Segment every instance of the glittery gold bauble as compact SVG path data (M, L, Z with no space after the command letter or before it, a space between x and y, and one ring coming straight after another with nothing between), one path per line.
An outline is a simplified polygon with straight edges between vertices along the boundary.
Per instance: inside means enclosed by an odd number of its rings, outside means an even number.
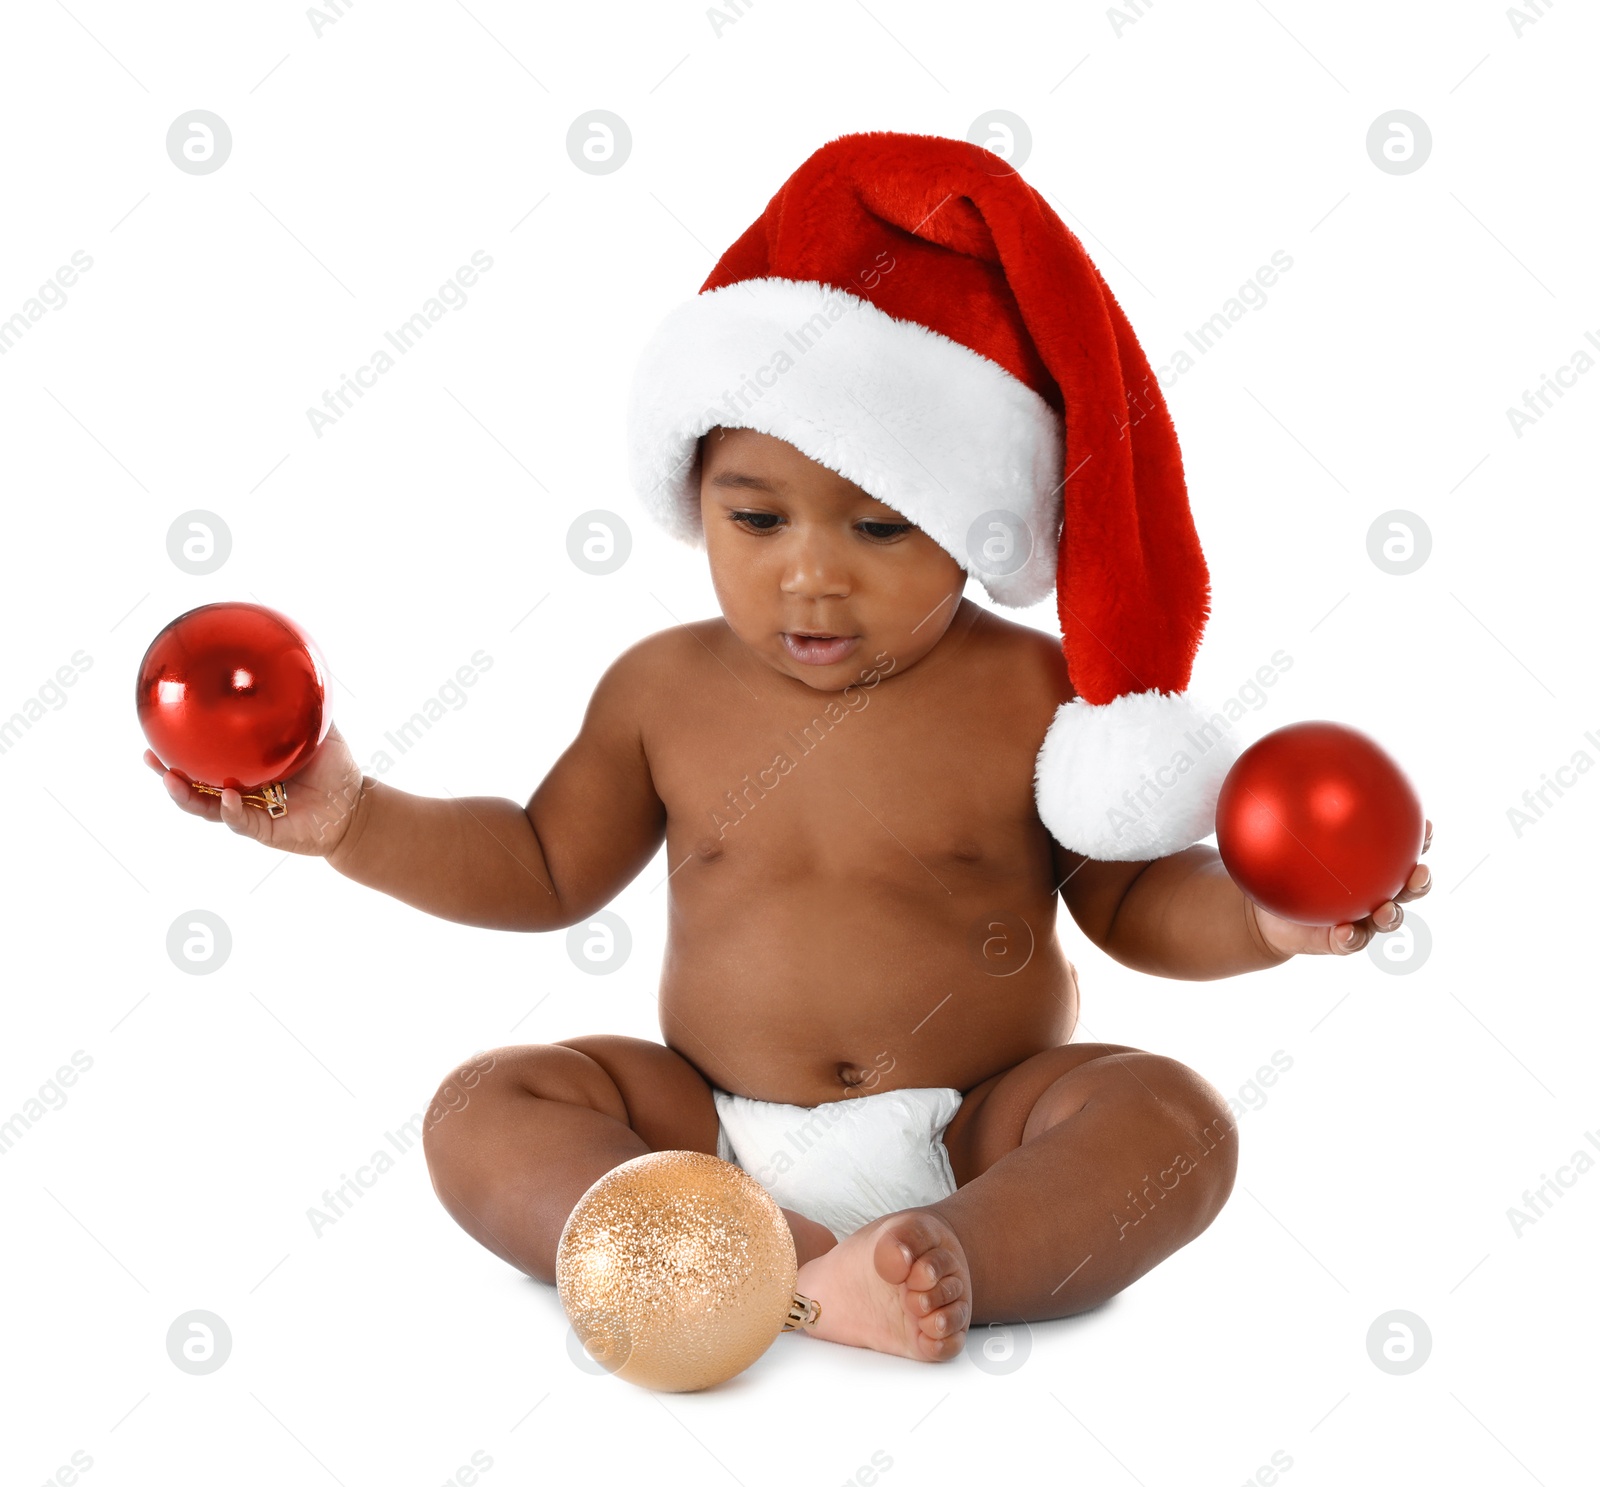
M670 1391L699 1390L734 1376L757 1359L790 1321L798 1264L791 1232L779 1206L754 1178L735 1165L699 1151L664 1151L645 1154L608 1171L587 1190L569 1217L560 1238L557 1261L558 1294L577 1335L591 1356L619 1377L646 1388Z

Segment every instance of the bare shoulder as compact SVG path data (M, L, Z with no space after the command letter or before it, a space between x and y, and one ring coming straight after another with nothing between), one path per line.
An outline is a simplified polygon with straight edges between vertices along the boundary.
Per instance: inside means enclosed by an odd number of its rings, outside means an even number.
M708 667L717 667L729 633L725 620L719 616L709 619L677 624L647 635L627 646L607 667L596 685L590 709L614 718L625 717L636 725L671 712L684 696L686 687L700 683Z
M1059 705L1075 696L1059 636L1008 619L988 609L976 605L967 648L973 662L981 666L1025 710L1039 713L1046 726Z
M618 684L654 690L664 686L669 688L713 660L724 644L728 631L726 621L719 617L677 624L644 636L623 650L607 670L606 675L615 679Z

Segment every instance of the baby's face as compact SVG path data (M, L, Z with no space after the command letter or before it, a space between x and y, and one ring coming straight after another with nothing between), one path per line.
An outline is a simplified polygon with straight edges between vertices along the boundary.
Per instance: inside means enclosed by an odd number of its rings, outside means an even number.
M700 499L711 576L724 617L735 634L770 666L821 691L839 691L875 665L878 652L887 652L897 672L917 662L943 637L960 602L966 573L947 552L899 513L782 440L750 430L712 428L701 441Z

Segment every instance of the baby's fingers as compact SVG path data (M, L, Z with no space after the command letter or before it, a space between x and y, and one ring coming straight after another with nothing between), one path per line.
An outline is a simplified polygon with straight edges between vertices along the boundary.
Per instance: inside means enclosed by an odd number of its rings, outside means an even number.
M1349 955L1364 948L1376 934L1393 932L1404 921L1404 913L1396 900L1387 900L1370 915L1360 921L1333 926L1328 932L1330 952L1336 955Z
M163 782L170 798L185 812L214 822L221 819L217 799L193 789L185 777L175 770L166 770L163 774Z
M1431 871L1426 865L1419 863L1413 869L1401 891L1394 896L1393 903L1403 903L1425 895L1431 887Z
M264 811L245 804L240 791L225 786L220 797L220 818L234 833L265 843L270 830L271 820Z
M1373 920L1370 916L1357 923L1347 923L1331 927L1327 930L1328 952L1336 956L1353 954L1364 947L1372 937L1374 931Z

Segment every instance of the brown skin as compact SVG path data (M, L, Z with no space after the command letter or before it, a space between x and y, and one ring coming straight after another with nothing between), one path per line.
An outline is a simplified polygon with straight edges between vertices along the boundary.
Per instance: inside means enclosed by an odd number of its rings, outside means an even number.
M280 849L325 856L340 873L441 917L497 929L556 930L585 920L666 847L669 936L659 991L664 1045L605 1035L495 1050L491 1068L464 1066L446 1079L448 1114L424 1138L436 1192L469 1234L527 1274L551 1281L561 1226L586 1187L613 1166L652 1149L716 1150L712 1087L804 1107L900 1087L955 1086L965 1097L944 1137L959 1190L933 1206L884 1216L837 1244L819 1223L786 1209L802 1264L798 1289L824 1304L816 1336L933 1361L955 1356L971 1322L1059 1317L1096 1306L1205 1230L1231 1192L1237 1157L1227 1105L1212 1085L1175 1060L1115 1044L1070 1044L1079 1005L1075 973L1054 933L1058 893L1083 935L1121 963L1160 976L1206 981L1280 964L1295 954L1350 954L1401 922L1400 903L1428 892L1429 869L1418 863L1401 893L1358 924L1309 930L1255 908L1204 845L1148 863L1091 862L1055 844L1035 812L1032 773L1038 747L1058 705L1073 695L1058 641L964 600L964 570L901 515L782 441L746 430L713 430L701 444L701 511L721 617L654 634L629 649L601 676L579 732L523 808L501 798L426 800L363 777L336 729L291 786L289 814L274 822L230 792L207 798L147 753L180 807ZM851 655L824 667L798 661L781 637L798 630L860 637Z

